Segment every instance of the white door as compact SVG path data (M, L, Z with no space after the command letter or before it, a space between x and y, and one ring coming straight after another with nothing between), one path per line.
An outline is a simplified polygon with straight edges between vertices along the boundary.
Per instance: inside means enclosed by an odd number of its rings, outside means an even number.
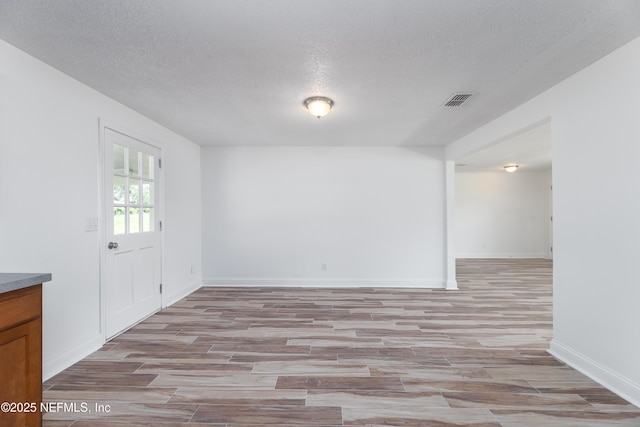
M104 278L105 282L105 335L108 340L161 308L161 224L159 220L159 149L134 138L105 127L104 136L105 229L105 249L106 253Z

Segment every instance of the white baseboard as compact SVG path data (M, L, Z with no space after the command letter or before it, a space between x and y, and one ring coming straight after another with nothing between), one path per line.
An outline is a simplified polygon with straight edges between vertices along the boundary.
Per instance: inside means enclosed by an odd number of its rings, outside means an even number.
M457 281L455 280L447 280L445 289L446 288L448 290L458 290Z
M201 287L202 287L202 281L198 279L177 290L167 294L163 299L163 309L175 303L193 292Z
M71 366L101 348L104 344L104 337L100 334L90 339L68 351L50 360L43 361L43 381L47 380Z
M456 253L456 258L469 258L473 259L488 258L500 258L504 259L507 258L521 259L530 258L544 258L548 259L550 255L543 253L518 253L486 252L467 252L465 253Z
M550 342L549 354L592 379L619 396L636 406L640 408L640 385L619 374L565 345L554 339Z
M306 287L329 288L357 288L361 287L394 288L417 288L440 289L446 288L446 284L444 280L430 279L332 279L307 278L294 279L286 278L279 278L275 279L269 278L205 278L203 281L203 286L220 286L243 287Z
M104 338L101 334L92 338L57 357L47 361L43 361L43 381L47 380L71 366L101 348L104 344ZM165 307L173 304L201 287L202 283L198 280L168 295L166 301L163 301Z

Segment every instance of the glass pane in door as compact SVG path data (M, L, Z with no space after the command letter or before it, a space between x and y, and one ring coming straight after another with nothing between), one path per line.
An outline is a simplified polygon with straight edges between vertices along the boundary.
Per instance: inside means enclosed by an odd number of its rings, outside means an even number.
M153 218L153 208L145 207L147 208L143 208L143 230L141 231L146 232L153 231L154 227L152 226L154 225Z
M113 179L113 204L126 204L126 178L114 174Z
M113 174L126 175L125 164L125 147L117 144L113 144Z
M129 175L135 177L139 176L140 175L140 171L139 158L141 153L131 148L128 149L129 153Z
M153 173L154 169L154 156L145 153L141 153L142 155L142 178L147 179L154 179Z
M126 234L126 218L125 214L126 208L124 207L113 207L114 215L113 213L114 227L114 235L121 235Z
M142 192L142 204L146 206L153 205L153 182L143 182L142 187L143 191Z
M136 207L130 207L129 210L129 233L136 233L140 232L140 209Z
M129 186L129 203L132 205L138 205L140 200L140 183L138 180L130 179Z

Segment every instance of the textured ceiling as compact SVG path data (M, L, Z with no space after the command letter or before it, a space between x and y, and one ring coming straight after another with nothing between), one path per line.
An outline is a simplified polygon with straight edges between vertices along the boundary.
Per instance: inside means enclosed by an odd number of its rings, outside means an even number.
M456 172L504 172L504 165L515 164L519 165L518 173L530 171L534 172L546 170L550 170L552 166L551 139L551 122L546 122L526 130L465 157L456 160Z
M0 38L201 145L446 145L504 113L640 35L640 0L403 0L272 0L268 1L208 0L0 0ZM329 116L319 120L304 111L303 100L312 95L329 96L336 102ZM470 91L475 95L459 109L441 107L453 92Z

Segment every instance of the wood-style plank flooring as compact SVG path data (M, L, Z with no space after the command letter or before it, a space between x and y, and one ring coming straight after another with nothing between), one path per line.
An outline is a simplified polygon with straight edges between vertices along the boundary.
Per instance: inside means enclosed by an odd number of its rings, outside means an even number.
M44 383L44 401L78 405L44 415L44 426L56 427L149 426L165 427L226 426L505 426L640 426L640 410L546 353L552 332L552 263L546 260L458 260L459 291L403 289L203 288L107 343L102 349ZM96 404L109 408L109 412L96 412Z

